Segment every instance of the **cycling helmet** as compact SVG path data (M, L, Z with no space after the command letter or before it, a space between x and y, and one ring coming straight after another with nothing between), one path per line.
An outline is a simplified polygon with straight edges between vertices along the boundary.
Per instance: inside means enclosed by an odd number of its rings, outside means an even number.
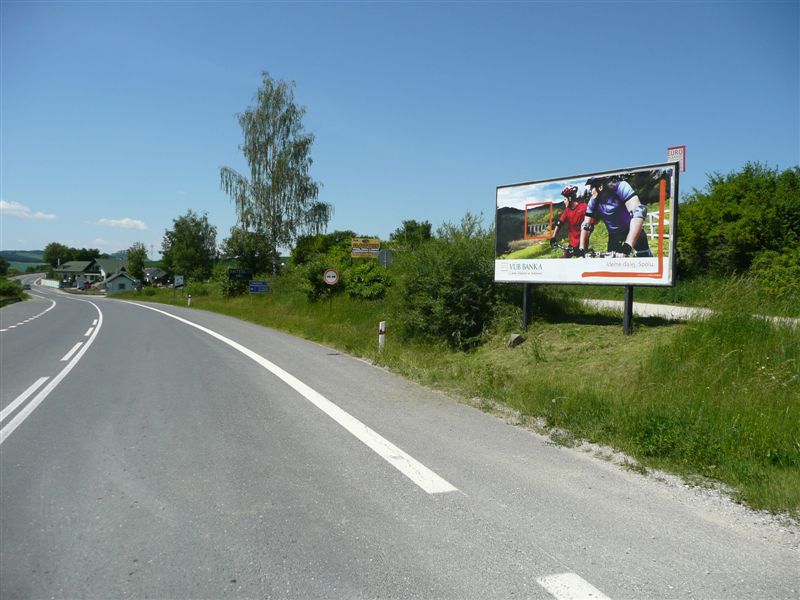
M578 186L567 186L562 190L561 195L568 199L577 199Z
M604 177L592 177L586 181L586 186L590 188L598 188L604 185L608 182L608 178Z

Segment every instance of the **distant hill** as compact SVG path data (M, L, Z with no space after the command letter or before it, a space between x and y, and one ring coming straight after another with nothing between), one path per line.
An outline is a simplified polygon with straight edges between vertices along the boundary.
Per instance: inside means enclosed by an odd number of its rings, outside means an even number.
M0 256L9 263L9 268L19 272L23 272L32 267L37 267L44 264L43 255L43 250L37 250L26 251L22 250L8 250L6 251L0 251ZM36 269L44 271L44 269Z
M507 207L503 207L498 210L496 216L496 255L499 256L509 252L509 246L510 242L524 238L525 224L525 214L523 210Z
M38 264L43 263L43 250L32 250L28 251L20 250L7 250L5 251L0 251L0 256L10 263L14 262Z

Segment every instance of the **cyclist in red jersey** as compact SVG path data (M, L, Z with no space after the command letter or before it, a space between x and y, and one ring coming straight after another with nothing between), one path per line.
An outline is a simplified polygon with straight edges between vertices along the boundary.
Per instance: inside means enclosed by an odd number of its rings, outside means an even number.
M565 197L566 206L555 225L550 242L551 247L558 247L557 237L560 230L568 226L569 238L569 248L563 251L562 258L570 258L575 255L575 251L580 247L580 239L581 227L586 212L587 204L579 200L578 195L578 186L567 186L562 190L561 195Z

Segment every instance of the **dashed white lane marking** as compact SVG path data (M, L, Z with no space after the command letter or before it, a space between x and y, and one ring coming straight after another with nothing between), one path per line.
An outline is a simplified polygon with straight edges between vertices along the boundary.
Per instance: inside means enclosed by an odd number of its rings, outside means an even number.
M94 328L95 327L90 327L86 332L84 335L84 337L88 337L92 332Z
M92 323L92 324L94 327L97 323L98 322L97 319L94 319Z
M13 329L30 322L38 318L51 310L55 307L56 303L54 300L47 298L52 303L48 308L41 312L23 321L19 322L14 325L9 326L5 328L0 329L0 332L5 332L11 329ZM38 299L47 299L41 296L34 295L32 296Z
M429 494L434 494L458 491L455 487L434 472L316 391L312 388L278 366L242 345L208 328L161 310L133 302L128 303L160 313L202 331L235 349L254 361L287 384L335 421Z
M594 587L578 575L574 573L564 573L540 577L535 580L558 600L610 600L610 598Z
M27 404L11 419L7 425L0 430L0 446L47 397L77 364L95 340L102 326L102 313L97 305L92 302L84 300L79 300L90 303L97 311L99 315L99 320L92 336L65 367Z
M4 421L8 415L12 413L50 377L41 377L5 408L0 413L0 422Z
M75 345L61 360L60 362L65 362L69 360L73 355L79 349L83 343L84 342L79 342L75 344Z

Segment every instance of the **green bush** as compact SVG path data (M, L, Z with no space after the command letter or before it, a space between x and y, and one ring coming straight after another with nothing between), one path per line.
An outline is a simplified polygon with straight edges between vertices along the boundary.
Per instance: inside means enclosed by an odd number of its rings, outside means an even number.
M395 308L395 320L402 335L408 338L418 337L443 340L453 348L466 349L478 343L485 328L493 319L498 295L493 280L493 236L480 226L480 218L467 213L459 225L444 224L435 238L421 244L416 251L400 254L393 265L396 281L393 296Z
M299 267L296 268L295 273L299 276L300 287L307 298L313 302L322 298L327 298L329 294L334 294L338 293L343 289L343 285L341 281L333 286L329 286L324 280L323 275L326 270L332 268L337 270L341 276L342 270L341 261L332 256L324 255L318 255L309 259Z
M354 232L347 230L301 237L292 252L293 274L299 278L301 288L308 299L314 301L335 294L345 292L353 299L376 300L384 298L393 281L385 269L378 262L368 259L352 259L352 238L369 236L357 236ZM340 275L340 282L331 287L323 279L323 274L328 269L336 269Z
M0 297L22 297L23 292L21 284L17 281L6 280L4 279L0 279Z
M777 302L783 304L792 305L796 307L800 306L800 244L783 252L769 250L763 252L756 257L748 273L758 281L760 287L771 302Z
M248 292L248 281L231 279L229 275L229 266L226 264L219 264L215 266L212 277L212 280L223 297L234 297Z
M366 300L378 300L384 298L391 284L391 279L386 269L376 261L371 259L361 259L352 266L345 270L343 277L344 289L351 298Z
M219 289L215 283L206 283L191 281L186 284L185 289L186 294L194 297L209 296Z
M301 266L315 259L320 255L325 255L334 254L338 257L349 256L352 245L352 239L357 236L353 231L347 230L342 231L338 230L328 234L319 234L303 236L298 239L296 244L291 253L292 264L295 266Z
M748 163L741 171L726 175L712 174L705 191L694 190L680 206L679 228L680 233L677 239L677 261L679 273L684 276L744 274L761 253L767 251L783 253L798 245L800 238L800 167L794 167L780 172L757 163Z

